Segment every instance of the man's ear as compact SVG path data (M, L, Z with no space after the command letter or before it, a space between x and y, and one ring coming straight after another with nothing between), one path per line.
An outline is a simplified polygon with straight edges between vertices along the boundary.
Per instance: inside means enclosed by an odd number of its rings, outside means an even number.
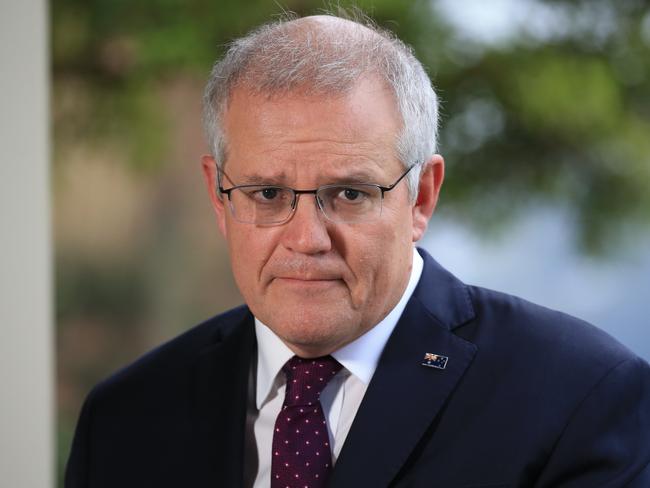
M217 223L219 230L225 238L227 233L226 226L226 210L222 199L219 195L219 191L217 183L217 174L218 170L216 160L210 155L204 155L201 159L203 173L211 202L216 215Z
M442 156L438 155L433 155L423 166L420 176L417 199L412 209L413 232L412 237L413 242L420 240L426 231L428 222L434 212L444 178L444 160Z

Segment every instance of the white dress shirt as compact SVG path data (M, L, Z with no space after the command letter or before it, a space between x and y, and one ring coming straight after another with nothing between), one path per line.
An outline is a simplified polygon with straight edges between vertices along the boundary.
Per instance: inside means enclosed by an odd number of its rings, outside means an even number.
M336 461L370 381L375 371L381 354L420 278L423 266L423 260L414 248L412 270L407 286L399 302L382 321L354 341L331 354L344 368L330 381L321 394L321 403L327 423L332 451L332 463ZM258 348L257 367L253 366L251 374L256 376L255 388L249 391L249 405L247 417L246 466L246 486L257 488L266 488L270 487L272 441L275 422L284 400L285 392L285 376L281 372L281 368L294 354L274 332L256 318L255 327Z

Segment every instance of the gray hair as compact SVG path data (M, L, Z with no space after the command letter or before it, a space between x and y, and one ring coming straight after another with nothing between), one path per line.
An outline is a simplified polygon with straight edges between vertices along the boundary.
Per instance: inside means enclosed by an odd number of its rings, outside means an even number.
M285 18L259 27L247 35L232 42L223 58L214 64L203 97L203 116L204 128L211 152L221 167L227 158L227 139L223 125L223 118L234 88L241 85L254 92L269 95L284 94L297 90L310 95L334 95L346 93L364 76L376 76L384 81L393 93L401 119L402 126L395 142L396 155L405 167L416 166L406 178L412 200L416 198L421 167L436 151L438 120L438 100L428 75L409 47L389 32L378 28L367 19L353 20L329 15L297 19Z

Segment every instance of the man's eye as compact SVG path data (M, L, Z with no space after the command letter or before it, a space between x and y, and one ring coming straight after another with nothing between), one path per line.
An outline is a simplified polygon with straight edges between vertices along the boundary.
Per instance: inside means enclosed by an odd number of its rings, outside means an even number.
M261 203L265 203L277 200L281 198L283 193L281 188L271 187L263 187L250 191L247 195L257 202Z
M345 189L343 193L344 193L345 198L348 200L355 200L360 197L360 193L358 190L352 189Z
M260 196L267 200L271 200L277 197L279 190L276 188L264 188L259 191Z
M351 187L342 187L338 193L338 198L339 198L346 202L358 202L362 201L368 197L368 193L361 190L357 188Z

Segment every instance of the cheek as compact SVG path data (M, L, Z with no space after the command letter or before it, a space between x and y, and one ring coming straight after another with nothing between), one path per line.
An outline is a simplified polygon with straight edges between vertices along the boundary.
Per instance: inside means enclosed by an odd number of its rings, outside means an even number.
M242 294L247 296L247 291L254 289L257 285L258 280L260 275L260 271L267 259L270 246L263 233L259 232L255 227L229 223L228 227L227 238L231 261L233 274Z
M381 227L381 232L373 240L368 255L372 257L374 263L368 263L370 268L374 269L375 293L380 294L390 294L389 290L395 287L399 287L405 276L407 276L411 260L413 244L411 238L410 220L403 212L393 212L385 221L385 225Z
M355 306L362 306L365 302L373 301L386 295L387 291L396 278L395 274L396 262L401 262L399 249L410 245L410 241L404 239L399 230L391 224L377 228L371 228L358 231L347 247L349 251L347 258L348 264L352 270L356 280L355 286L351 286L352 299Z

